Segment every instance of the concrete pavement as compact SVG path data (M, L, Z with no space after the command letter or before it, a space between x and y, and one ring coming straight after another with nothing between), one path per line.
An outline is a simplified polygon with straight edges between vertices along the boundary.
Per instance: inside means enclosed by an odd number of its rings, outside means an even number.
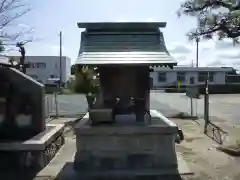
M190 99L183 93L167 93L160 91L152 91L150 96L151 100L150 107L159 111L165 116L170 117L179 113L179 112L190 113ZM219 120L230 121L237 124L240 124L240 109L239 111L240 103L240 95L236 94L228 95L210 95L210 115L212 120L217 119ZM64 115L81 114L87 111L87 104L85 96L77 94L71 95L58 95L59 113L60 115ZM193 115L197 115L203 118L204 110L204 101L203 97L200 99L193 99ZM54 96L52 95L45 95L50 99L52 99L51 110L53 115L55 113Z

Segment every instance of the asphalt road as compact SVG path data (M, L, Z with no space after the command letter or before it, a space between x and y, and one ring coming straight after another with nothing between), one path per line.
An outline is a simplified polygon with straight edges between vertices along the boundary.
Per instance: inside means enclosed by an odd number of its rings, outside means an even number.
M240 125L240 109L239 111L240 103L240 95L238 94L220 94L216 95L210 95L209 98L209 110L210 120L219 120L231 122L231 123ZM185 94L181 93L166 93L154 92L150 94L153 100L154 99L168 105L173 109L177 109L178 111L183 112L190 114L191 112L190 98L188 98ZM200 99L193 99L192 103L193 105L193 115L197 115L201 117L203 117L204 113L204 99L202 95Z
M59 114L64 115L80 114L86 112L87 110L87 103L84 95L81 95L76 94L72 95L59 95L57 96L58 102ZM156 99L153 97L151 97L151 103L150 105L151 109L155 109L161 112L166 116L168 117L181 111L179 111L176 109L172 107L171 107L166 103L162 102L157 99ZM54 97L53 95L46 95L46 99L49 99L45 101L46 103L46 111L51 113L49 114L53 115L56 114L56 108L55 104Z
M166 117L170 117L177 114L177 113L182 112L190 114L191 112L191 102L189 98L185 94L177 93L166 93L159 91L152 91L151 94L151 101L150 105L151 109L155 109L163 113ZM210 95L210 116L214 121L214 118L226 121L230 121L237 124L240 124L240 109L239 111L240 103L240 95L236 94L237 95ZM85 113L87 110L87 105L86 100L84 95L74 94L76 95L58 95L59 114L64 115L71 115ZM201 99L194 99L192 102L193 115L197 115L203 118L204 110L204 102L203 98ZM54 97L53 95L46 95L49 103L46 103L46 111L51 114L55 114L55 110Z

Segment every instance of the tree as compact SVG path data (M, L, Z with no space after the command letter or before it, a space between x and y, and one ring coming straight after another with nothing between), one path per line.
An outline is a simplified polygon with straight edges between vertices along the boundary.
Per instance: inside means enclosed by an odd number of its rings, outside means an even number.
M28 33L32 31L33 30L28 31L20 30L15 26L12 27L12 23L30 11L30 9L29 5L23 3L23 0L0 0L0 52L4 50L4 46L15 46L19 41L21 44L22 40L21 39L23 35Z
M0 42L0 52L3 52L5 49L3 45L3 43L1 39Z
M75 69L76 69L75 65L72 65L71 68L71 75L74 75L75 73Z
M198 39L198 37L202 37L207 39L211 39L215 34L220 40L224 38L230 38L237 42L240 35L240 0L187 0L183 3L182 3L178 13L179 16L184 15L195 17L198 19L198 24L197 28L193 30L188 33L190 40L194 39Z

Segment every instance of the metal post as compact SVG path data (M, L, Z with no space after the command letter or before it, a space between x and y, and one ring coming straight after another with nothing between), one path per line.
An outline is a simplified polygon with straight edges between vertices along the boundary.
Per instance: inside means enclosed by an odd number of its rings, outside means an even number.
M193 98L191 95L190 100L190 114L192 118L193 116ZM195 82L190 82L191 89L193 89L194 83ZM192 61L192 67L194 67L193 60Z
M196 67L198 67L198 63L199 51L199 38L197 36L196 41Z
M45 105L46 103L46 107L47 113L46 111L47 115L48 118L50 113L49 108L50 108L49 105L49 97L46 97L46 99L45 103L46 101Z
M194 98L190 97L190 107L191 105L190 109L191 107L190 112L192 118L193 116L193 99Z
M50 115L53 111L53 97L51 96L49 103L49 117Z
M60 117L59 116L58 105L57 96L57 92L55 92L54 95L55 102L56 114L56 118Z
M205 122L204 129L204 133L207 133L207 126L209 123L209 98L208 83L209 73L208 73L205 83L205 87L204 102L204 118Z
M60 63L59 70L59 86L60 84L59 88L61 88L62 82L62 33L60 30L60 60L59 65Z

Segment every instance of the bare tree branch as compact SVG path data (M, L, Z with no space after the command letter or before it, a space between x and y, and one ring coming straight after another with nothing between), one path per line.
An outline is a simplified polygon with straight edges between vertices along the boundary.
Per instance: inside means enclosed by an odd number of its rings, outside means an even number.
M0 8L0 11L2 11L5 4L7 0L2 0Z
M196 17L198 19L199 23L198 27L194 30L191 31L188 35L190 39L194 39L198 37L210 38L216 35L221 39L224 38L231 38L235 40L240 36L240 2L237 0L233 1L219 0L186 0L181 6L178 12L178 16L184 15Z
M181 7L183 11L183 13L187 14L193 12L201 11L207 8L212 8L212 9L216 8L220 8L221 7L229 9L230 11L237 10L240 8L240 5L238 4L234 4L227 2L226 2L222 0L205 0L203 4L196 5L196 1L192 0L190 1L188 1L182 4Z
M11 27L12 23L23 16L31 10L28 5L23 3L23 0L0 0L0 46L3 45L8 46L11 44L15 44L15 47L17 42L22 42L21 38L26 35L30 34L34 30L26 30L28 31L18 28L20 27ZM27 38L27 40L32 41L31 38Z

